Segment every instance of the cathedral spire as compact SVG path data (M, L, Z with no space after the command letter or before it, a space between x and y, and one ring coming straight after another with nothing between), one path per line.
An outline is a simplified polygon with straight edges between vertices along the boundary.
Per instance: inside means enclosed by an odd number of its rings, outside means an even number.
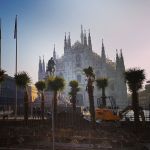
M118 50L116 48L116 71L119 67L119 61Z
M83 26L81 24L81 35L80 33L81 41L82 46L84 43L84 37L83 30Z
M86 34L86 30L84 30L84 46L87 46L87 39Z
M71 48L71 42L70 33L69 31L68 40L68 47Z
M41 58L39 55L39 63L38 76L38 81L42 80L43 68Z
M92 46L91 39L90 30L89 28L88 40L88 45L90 49L91 50L92 50Z
M68 48L67 47L67 41L66 36L66 32L65 32L64 45L64 49Z
M119 60L118 51L116 48L116 62Z
M105 62L106 62L106 61L105 48L104 49L103 38L102 41L102 49L101 53L102 61Z
M122 49L120 49L120 57L123 62L124 60L122 52Z
M42 72L42 66L41 57L39 55L39 72Z
M123 59L122 49L120 49L120 61L121 65L120 63L122 69L125 71L124 58Z
M43 64L41 65L43 65L42 69L43 68L42 70L44 74L45 72L45 66L44 55L43 56Z
M55 43L54 45L53 56L54 60L56 60L56 54L55 47Z

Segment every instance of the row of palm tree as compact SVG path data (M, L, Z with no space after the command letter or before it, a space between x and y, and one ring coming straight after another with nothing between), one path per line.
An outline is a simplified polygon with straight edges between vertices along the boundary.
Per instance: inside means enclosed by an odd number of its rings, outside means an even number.
M139 122L139 107L138 92L142 87L143 82L145 79L145 75L144 70L143 70L136 68L135 68L127 70L124 74L126 83L128 84L129 90L132 94L132 106L134 113L135 122ZM107 87L108 83L108 79L106 78L102 78L95 80L95 75L92 67L88 66L90 67L83 69L84 72L87 78L87 85L86 89L88 93L89 99L90 108L91 118L92 127L95 128L95 117L94 98L93 94L94 90L94 86L93 85L95 81L96 81L98 89L102 89L102 99L104 108L106 106L106 102L105 89ZM41 101L42 119L44 119L44 90L46 89L50 91L53 91L54 114L55 118L57 117L57 97L58 91L63 90L65 86L65 82L63 78L59 77L55 76L57 77L52 77L47 79L46 83L45 81L39 81L35 84L41 96ZM29 110L28 101L27 86L30 84L31 80L29 76L26 72L22 72L15 74L15 79L17 86L21 87L25 90L24 97L24 118L27 122L28 118L28 108ZM70 81L69 85L71 88L70 95L73 108L74 113L76 110L76 97L78 90L79 92L78 82L75 80L71 81ZM5 76L5 72L4 70L0 70L0 83L4 80Z
M46 82L44 81L39 81L35 83L35 85L39 92L41 101L42 118L43 121L44 117L44 90L46 90L53 91L54 93L53 97L54 111L54 117L56 120L57 116L57 97L58 91L60 91L64 89L65 85L64 79L60 77L56 77L58 76L54 77L50 77ZM71 97L70 101L72 104L73 110L73 114L75 114L76 110L76 102L77 92L80 90L78 86L79 86L77 81L75 80L73 80L69 82L69 86L71 87L69 94Z
M145 79L145 74L143 69L134 68L132 69L128 69L128 70L124 72L125 81L127 84L131 93L132 97L132 108L134 112L134 120L137 125L138 125L139 121L139 113L140 109L139 105L138 92L142 87L142 85ZM95 125L95 110L94 106L93 91L94 87L93 84L95 80L95 73L94 75L92 67L89 66L88 68L84 69L84 71L87 77L88 82L87 83L87 89L89 97L90 109L91 118L92 122L92 126L94 129ZM100 89L102 89L102 99L103 107L106 107L106 102L105 89L108 85L108 79L106 78L100 78L96 80L97 86Z

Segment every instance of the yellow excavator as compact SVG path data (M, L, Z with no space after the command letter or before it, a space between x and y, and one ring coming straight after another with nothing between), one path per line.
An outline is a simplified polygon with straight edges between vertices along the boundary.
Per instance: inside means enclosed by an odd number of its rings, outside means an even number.
M99 104L101 103L98 103L98 105L99 107L95 109L96 120L107 121L118 121L122 119L123 119L123 118L129 111L133 110L132 107L133 106L128 106L118 113L117 112L115 100L113 98L109 98L111 106L111 108L103 107L100 105ZM142 107L139 107L139 113L141 117L142 121L145 121L144 113Z
M119 121L121 119L120 116L114 113L113 112L111 109L107 108L96 108L96 112L95 110L96 116L96 120L107 121Z

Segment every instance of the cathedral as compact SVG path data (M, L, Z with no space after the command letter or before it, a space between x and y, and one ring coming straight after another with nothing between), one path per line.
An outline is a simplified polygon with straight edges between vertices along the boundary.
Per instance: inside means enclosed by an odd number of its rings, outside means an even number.
M71 42L70 32L67 38L65 34L64 41L64 55L59 58L56 57L56 51L54 46L53 54L53 58L55 62L55 74L64 78L66 82L66 87L63 94L67 95L70 89L68 85L71 80L76 80L79 82L80 90L78 93L77 98L77 104L80 106L89 106L88 98L88 94L86 90L86 85L87 83L86 78L83 72L83 69L92 66L93 69L97 78L99 78L104 77L108 79L108 85L106 88L106 93L108 104L112 102L108 99L112 99L115 100L115 106L120 107L118 108L123 108L127 106L127 90L125 81L124 76L125 69L124 60L122 52L122 50L119 51L121 52L116 51L116 61L114 62L108 58L106 57L104 44L102 39L101 55L102 56L100 56L93 51L92 46L90 31L89 32L87 36L81 25L80 41L76 41L73 45ZM45 65L44 58L42 62L41 58L40 57L39 61L38 80L42 80L45 79L48 74L48 72ZM101 97L101 90L97 89L96 84L94 86L94 96L95 106L97 106L97 102Z

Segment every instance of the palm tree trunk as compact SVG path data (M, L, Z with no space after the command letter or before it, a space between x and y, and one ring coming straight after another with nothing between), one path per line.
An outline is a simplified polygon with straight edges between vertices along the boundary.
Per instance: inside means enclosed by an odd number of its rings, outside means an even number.
M132 105L134 113L134 120L137 125L139 124L139 108L138 95L137 91L133 91L132 96Z
M106 107L106 99L105 92L105 88L102 88L102 99L103 107Z
M54 119L56 123L57 115L57 91L54 91Z
M76 96L73 96L73 101L72 102L73 108L73 112L76 112Z
M28 98L27 90L25 88L24 97L24 119L26 123L28 120L28 113L29 109Z
M93 89L92 82L90 78L89 80L88 83L89 81L88 88L89 101L90 107L91 121L92 125L91 123L93 129L95 129L96 122L95 119L95 109L94 102ZM91 83L90 84L90 82L91 82Z
M72 117L73 121L72 119L73 128L75 128L75 126L76 120L75 122L76 118L75 116L76 112L76 96L74 94L72 98L74 99L72 100L73 112Z
M44 93L42 91L41 96L42 96L41 101L41 110L42 120L44 120Z

